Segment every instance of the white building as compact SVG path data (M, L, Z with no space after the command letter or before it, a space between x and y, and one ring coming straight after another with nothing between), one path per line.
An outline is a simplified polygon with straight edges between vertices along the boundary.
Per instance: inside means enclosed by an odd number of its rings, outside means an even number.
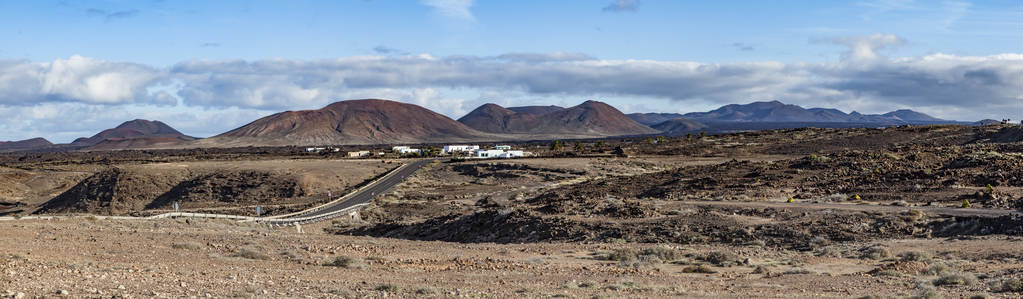
M413 153L414 153L418 154L422 152L422 150L409 147L410 146L396 146L392 148L392 152L398 153L402 155Z
M477 158L485 159L490 158L509 158L524 157L524 151L516 151L498 150L475 150L472 157Z
M509 145L498 145L494 147L496 148L494 149L501 150L511 150L511 146Z
M352 151L347 153L349 158L356 158L360 157L369 156L371 152L367 151Z
M305 151L313 153L326 152L339 152L341 148L331 147L307 147Z
M442 152L443 153L445 154L457 152L472 152L480 149L480 147L476 145L448 145L443 147Z

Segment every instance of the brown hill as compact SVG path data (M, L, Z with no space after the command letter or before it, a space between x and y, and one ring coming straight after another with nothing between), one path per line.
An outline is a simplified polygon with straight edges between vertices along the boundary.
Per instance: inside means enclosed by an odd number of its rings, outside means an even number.
M480 107L458 120L472 128L485 132L505 134L522 134L535 136L566 137L595 137L650 134L657 133L658 131L638 123L633 120L613 107L604 103L595 101L587 101L577 106L566 108L555 107L559 109L548 108L548 112L540 114L529 113L533 111L543 111L543 109L522 109L518 112L501 107L495 104L487 104Z
M195 140L195 138L183 134L162 122L137 119L126 122L114 128L105 130L89 138L80 138L71 143L71 145L91 150L110 150L134 148L145 148L167 146L171 146L186 143Z
M17 141L0 141L0 151L10 151L25 150L48 147L54 145L47 140L43 138L33 138L25 140Z
M315 145L338 144L384 144L407 143L450 142L501 139L497 136L479 132L449 118L420 106L392 101L375 99L339 101L319 110L290 111L274 114L257 120L234 130L203 140L200 144L216 146L269 145Z

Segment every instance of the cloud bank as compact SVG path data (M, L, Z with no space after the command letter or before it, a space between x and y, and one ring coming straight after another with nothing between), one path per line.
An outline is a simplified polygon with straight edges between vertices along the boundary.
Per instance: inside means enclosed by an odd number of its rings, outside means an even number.
M505 95L521 98L579 98L654 99L682 105L700 103L705 105L770 100L813 106L882 111L909 107L946 118L968 120L1023 112L1023 54L968 56L938 54L916 57L888 58L877 51L905 42L897 36L878 34L819 41L844 45L849 49L840 61L823 63L784 63L778 62L716 63L646 60L605 60L577 53L512 53L490 57L470 56L435 57L428 55L362 56L315 60L272 59L251 61L235 60L190 60L165 68L76 56L43 63L15 60L0 61L0 108L12 113L8 123L27 117L15 113L41 113L28 108L44 105L60 107L182 106L197 109L224 111L240 108L254 114L291 109L319 107L338 100L372 97L387 98L419 104L456 118L482 101L516 102L510 98L470 99L465 93Z

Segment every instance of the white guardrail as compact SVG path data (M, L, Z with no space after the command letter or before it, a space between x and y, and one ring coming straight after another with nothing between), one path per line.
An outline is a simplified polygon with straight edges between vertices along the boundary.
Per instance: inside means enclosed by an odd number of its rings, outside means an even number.
M256 222L269 224L271 226L287 226L317 222L336 217L343 214L347 214L369 204L369 203L359 204L333 212L317 215L304 217L286 218L298 215L310 213L322 210L344 201L379 182L389 178L398 173L405 167L409 167L414 163L409 163L392 169L389 173L333 201L308 209L297 212L281 215L265 217L256 217L220 214L178 212L172 212L146 217L116 216L34 216L12 217L0 217L0 221L5 221L21 219L34 219L47 220L79 217L81 218L94 217L98 219L130 220L147 219L181 218L181 217L194 218L225 219L247 222Z

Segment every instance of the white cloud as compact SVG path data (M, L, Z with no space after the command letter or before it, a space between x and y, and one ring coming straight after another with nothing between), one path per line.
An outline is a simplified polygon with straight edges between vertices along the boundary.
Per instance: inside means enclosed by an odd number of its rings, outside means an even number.
M447 17L462 20L473 21L474 17L470 10L471 6L474 4L474 0L421 0L422 4L434 8L438 14Z
M893 34L882 34L878 33L873 35L845 37L826 40L833 43L846 46L850 49L843 56L844 59L858 63L868 61L876 60L882 57L877 52L887 47L905 45L905 40Z
M140 102L155 102L159 100L148 93L146 88L162 79L162 72L154 68L138 64L115 62L77 56L73 56L67 59L59 59L49 63L32 63L25 61L8 61L0 62L0 103L8 104L24 102L29 104L48 101L69 102L81 102L99 104L120 104Z
M0 61L0 114L7 116L0 121L0 139L62 133L84 136L126 120L147 117L173 123L187 133L204 136L222 132L274 111L318 108L339 100L362 98L384 98L419 104L456 119L485 101L508 105L553 103L566 106L579 99L609 99L627 109L654 108L664 111L678 111L684 107L701 107L758 100L775 100L807 106L833 107L870 113L906 108L927 112L939 117L966 120L1009 117L1023 113L1023 55L961 56L941 53L917 57L889 58L877 53L886 47L903 43L901 37L877 34L828 40L850 47L843 61L822 63L751 62L718 64L687 61L608 60L570 53L516 53L490 57L466 56L433 57L429 55L387 56L364 56L317 60L274 59L251 61L187 61L165 69L130 63L114 62L76 56L47 63L34 63L17 60Z

